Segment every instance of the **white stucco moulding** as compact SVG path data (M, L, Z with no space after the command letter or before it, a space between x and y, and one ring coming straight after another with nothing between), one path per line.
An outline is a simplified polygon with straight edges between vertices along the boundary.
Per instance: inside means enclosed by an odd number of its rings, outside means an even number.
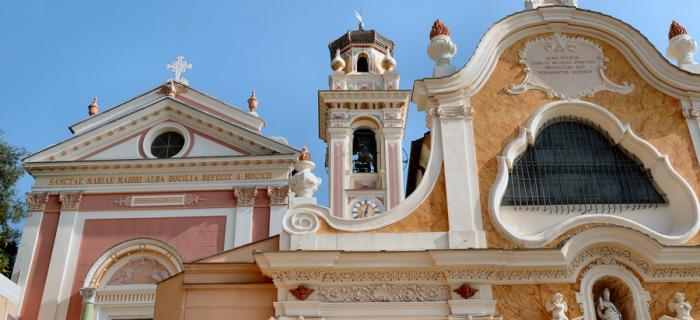
M691 239L700 229L700 205L693 189L673 168L668 157L660 153L654 146L638 137L628 124L623 125L614 115L605 109L592 103L576 100L569 100L550 103L537 110L521 130L519 136L509 143L498 160L499 170L489 197L489 213L492 221L499 231L514 242L527 247L541 247L567 231L578 226L586 224L610 224L630 228L646 234L666 245L679 245ZM611 214L574 212L566 214L559 214L528 212L515 212L512 208L500 206L508 184L509 172L517 158L527 150L534 142L538 133L548 121L563 116L569 116L587 120L600 126L616 144L636 156L651 173L661 192L666 194L667 205L660 205L657 209L626 211Z
M358 232L378 229L402 220L408 216L424 201L428 198L439 176L442 163L442 156L440 122L438 118L432 118L431 151L426 171L421 181L412 194L393 208L379 215L358 219L345 218L334 216L327 207L311 203L294 206L283 217L282 226L285 231L294 236L302 236L316 233L319 227L321 219L336 230Z

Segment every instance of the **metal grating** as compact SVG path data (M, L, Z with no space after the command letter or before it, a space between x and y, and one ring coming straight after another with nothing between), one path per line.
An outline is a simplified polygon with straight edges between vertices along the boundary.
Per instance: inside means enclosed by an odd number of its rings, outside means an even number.
M654 185L650 174L639 161L617 145L597 126L581 119L562 117L553 120L546 124L538 135L534 143L515 163L511 170L508 185L502 202L502 206L514 206L518 209L531 210L547 210L554 213L582 212L587 213L611 213L623 210L635 210L655 207L666 202Z

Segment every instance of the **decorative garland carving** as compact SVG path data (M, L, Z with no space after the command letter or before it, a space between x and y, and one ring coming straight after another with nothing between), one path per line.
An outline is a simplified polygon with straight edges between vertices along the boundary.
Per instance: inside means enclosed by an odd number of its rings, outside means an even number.
M340 302L344 303L357 302L413 302L444 301L450 299L449 287L444 285L423 285L411 284L405 285L379 284L375 285L371 284L369 285L337 286L321 287L319 291L319 297L321 302Z
M46 203L48 202L49 196L48 192L41 193L37 192L26 193L26 199L28 206L28 211L32 212L35 211L43 212L45 208Z
M59 200L61 203L61 211L77 211L84 192L60 192L59 195Z

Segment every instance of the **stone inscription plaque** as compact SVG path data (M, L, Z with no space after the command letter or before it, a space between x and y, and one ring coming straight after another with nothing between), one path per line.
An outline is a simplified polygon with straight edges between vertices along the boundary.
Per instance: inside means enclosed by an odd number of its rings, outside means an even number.
M557 33L548 38L540 38L528 42L520 52L520 63L525 66L525 78L521 84L511 85L506 89L509 94L520 94L530 89L537 89L545 91L550 98L555 97L566 99L575 99L584 96L593 96L596 92L604 90L625 94L631 92L634 87L626 83L620 84L615 84L606 77L604 72L607 59L598 45L585 39Z

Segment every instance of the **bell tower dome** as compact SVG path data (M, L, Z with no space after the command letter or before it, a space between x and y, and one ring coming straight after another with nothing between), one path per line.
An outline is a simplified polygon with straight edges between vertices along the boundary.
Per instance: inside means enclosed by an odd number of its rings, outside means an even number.
M399 90L400 77L396 70L397 62L393 55L394 43L374 30L365 30L362 22L357 30L350 30L329 44L331 72L329 78L329 90L319 91L319 137L327 143L326 165L330 178L330 208L334 215L346 218L365 218L380 214L396 205L404 196L403 185L402 144L410 94L409 90Z

